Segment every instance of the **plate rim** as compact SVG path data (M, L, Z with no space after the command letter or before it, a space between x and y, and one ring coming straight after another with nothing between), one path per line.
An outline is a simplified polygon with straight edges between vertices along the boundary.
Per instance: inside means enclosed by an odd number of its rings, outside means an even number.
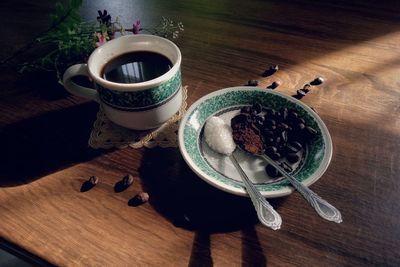
M319 180L329 167L333 153L333 146L331 137L328 129L323 121L316 112L312 110L309 106L298 100L282 93L258 87L238 86L234 87L229 87L217 90L207 94L198 99L191 105L182 118L179 125L178 136L178 145L180 152L186 163L192 171L204 181L213 186L225 192L241 196L249 196L243 187L237 188L226 184L209 176L200 170L192 160L185 148L183 135L186 123L187 123L189 116L201 103L210 98L232 91L259 91L265 93L277 95L297 104L306 110L317 121L319 126L321 127L323 139L326 140L325 145L325 155L321 163L323 168L319 167L313 175L302 182L307 187ZM272 191L260 191L263 196L269 198L275 198L290 195L295 189L291 186L284 186L283 188Z

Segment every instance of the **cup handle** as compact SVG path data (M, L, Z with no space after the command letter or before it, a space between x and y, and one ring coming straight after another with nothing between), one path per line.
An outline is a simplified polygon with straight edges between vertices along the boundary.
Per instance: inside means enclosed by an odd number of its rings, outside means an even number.
M63 83L65 88L72 94L100 102L99 96L97 90L96 90L92 88L84 87L77 84L72 81L72 78L76 76L84 76L89 77L88 69L87 64L76 64L71 66L65 71L65 72L63 76Z

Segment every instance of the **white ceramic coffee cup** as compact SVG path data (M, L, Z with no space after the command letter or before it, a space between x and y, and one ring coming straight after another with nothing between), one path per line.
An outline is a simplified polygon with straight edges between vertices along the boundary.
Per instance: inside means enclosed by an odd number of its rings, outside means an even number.
M164 38L152 35L139 34L137 35L127 35L112 40L95 49L90 56L87 64L79 64L69 67L64 74L63 79L64 87L73 94L94 100L100 103L107 117L113 122L117 124L131 129L140 130L152 129L160 126L173 116L179 109L182 103L182 96L181 73L180 69L181 61L181 54L179 48L172 42ZM172 68L164 74L154 79L143 82L135 83L119 83L108 81L101 76L101 72L106 64L120 55L135 51L142 51L155 52L168 58L172 63ZM73 82L73 76L88 76L94 83L95 89L84 87Z

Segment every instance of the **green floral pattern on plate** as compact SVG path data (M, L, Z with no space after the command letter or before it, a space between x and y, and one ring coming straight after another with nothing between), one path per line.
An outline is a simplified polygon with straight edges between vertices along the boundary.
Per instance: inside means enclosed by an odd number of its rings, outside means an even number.
M207 119L217 113L221 113L225 109L230 109L236 106L251 105L256 102L260 103L265 107L276 109L284 107L295 109L300 116L306 121L306 124L318 130L317 136L312 141L309 145L305 161L303 166L295 175L296 179L303 181L312 175L318 168L322 162L325 155L325 143L320 125L318 123L309 112L295 102L281 96L277 94L269 93L269 91L264 91L248 89L238 90L227 91L221 95L217 95L207 99L198 105L188 116L183 132L183 143L188 155L198 168L207 175L227 185L237 188L243 188L242 183L229 178L215 171L207 162L202 155L200 148L199 141L201 130ZM262 191L272 191L279 190L289 185L288 181L285 179L275 183L261 184L255 186Z
M112 90L97 85L97 89L100 97L103 102L115 108L123 110L135 110L146 109L146 107L152 107L162 103L167 100L177 92L181 86L181 74L180 69L170 80L158 86L148 89L140 91L125 92Z

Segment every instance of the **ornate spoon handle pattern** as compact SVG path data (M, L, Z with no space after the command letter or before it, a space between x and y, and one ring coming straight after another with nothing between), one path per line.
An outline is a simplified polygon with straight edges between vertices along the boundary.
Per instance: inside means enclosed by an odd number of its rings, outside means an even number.
M281 216L279 215L269 203L261 194L250 180L237 161L232 153L229 157L232 162L239 173L244 183L245 187L256 210L258 218L259 218L260 222L274 230L280 229L282 222Z
M285 176L297 191L301 193L301 195L305 198L321 217L329 221L332 221L338 223L342 223L342 217L340 211L332 205L323 199L310 189L297 180L280 167L277 163L265 155L259 155L262 157L270 164L274 167L284 176Z

